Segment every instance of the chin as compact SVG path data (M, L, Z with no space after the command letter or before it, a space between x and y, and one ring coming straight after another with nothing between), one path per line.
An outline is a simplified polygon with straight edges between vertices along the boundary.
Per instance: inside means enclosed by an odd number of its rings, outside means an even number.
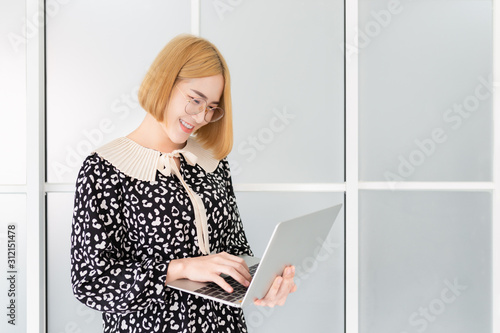
M177 135L169 135L167 132L167 135L172 143L179 145L185 144L188 139L190 136L189 134L181 133Z

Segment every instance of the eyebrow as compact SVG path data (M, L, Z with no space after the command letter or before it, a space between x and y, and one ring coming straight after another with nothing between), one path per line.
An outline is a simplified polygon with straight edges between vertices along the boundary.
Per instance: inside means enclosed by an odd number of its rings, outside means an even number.
M193 89L189 89L192 91L197 94L201 97L207 100L208 102L208 97L201 92L198 91ZM214 103L215 104L219 104L219 101L215 101L208 103L210 104Z

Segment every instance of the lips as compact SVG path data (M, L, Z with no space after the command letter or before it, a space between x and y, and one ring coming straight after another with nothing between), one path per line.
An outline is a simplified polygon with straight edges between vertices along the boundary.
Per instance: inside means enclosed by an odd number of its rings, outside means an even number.
M182 130L186 133L190 133L193 132L194 128L194 126L188 123L181 119L180 120L180 126Z

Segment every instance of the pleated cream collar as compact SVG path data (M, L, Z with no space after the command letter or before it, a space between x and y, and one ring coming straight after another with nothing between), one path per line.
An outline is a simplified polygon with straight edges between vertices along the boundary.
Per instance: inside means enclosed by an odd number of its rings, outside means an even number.
M198 164L208 173L214 172L220 161L214 158L210 151L205 150L195 139L191 138L188 140L185 147L167 154L150 148L145 147L126 137L120 137L96 149L95 152L115 166L119 170L130 177L145 181L154 182L156 179L156 171L161 169L164 164L161 160L163 156L182 154L188 163L192 165Z
M178 157L182 154L187 163L193 166L197 164L202 167L205 171L210 173L215 171L220 161L214 158L212 154L206 150L195 140L191 138L188 140L184 148L168 153L162 153L156 150L145 147L126 137L121 137L95 150L97 154L108 161L125 174L133 178L145 181L152 182L156 182L156 172L158 171L167 176L175 174L188 194L193 206L199 247L203 254L209 254L210 250L207 219L206 212L203 202L199 195L191 189L189 185L186 183L176 165L174 158Z

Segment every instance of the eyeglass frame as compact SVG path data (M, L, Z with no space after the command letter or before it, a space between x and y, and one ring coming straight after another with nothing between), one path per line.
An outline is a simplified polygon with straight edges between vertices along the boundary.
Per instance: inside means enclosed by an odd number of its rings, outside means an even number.
M179 90L187 102L185 109L186 114L191 115L197 115L203 112L205 112L204 116L204 120L208 123L211 123L216 122L220 120L224 117L225 113L225 110L217 106L218 107L210 107L207 100L203 98L193 98L188 96L176 85L175 87ZM193 114L187 112L187 108L190 103L195 99L198 100L202 100L204 101L206 105L205 109ZM220 109L222 112L222 116L219 118L215 120L208 121L206 120L206 116L208 112L209 109L216 109L214 108Z

